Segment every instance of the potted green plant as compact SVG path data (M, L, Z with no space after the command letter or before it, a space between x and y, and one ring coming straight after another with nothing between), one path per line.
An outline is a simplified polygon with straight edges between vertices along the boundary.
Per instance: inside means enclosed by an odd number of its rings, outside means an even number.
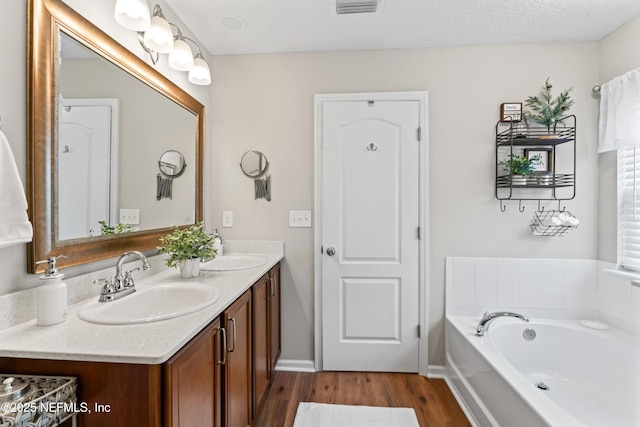
M550 78L547 78L538 96L531 96L526 99L525 106L530 108L532 111L525 111L525 118L547 127L547 134L551 134L551 129L556 127L557 123L562 123L570 107L574 104L574 100L571 98L570 93L573 89L572 87L562 92L559 96L554 99L551 93L552 84L550 82Z
M541 156L538 155L530 157L509 154L508 159L504 161L499 162L499 165L503 167L510 175L511 183L515 185L526 185L529 177L535 174L535 167L541 163Z
M204 223L200 222L191 226L183 228L172 226L172 232L160 238L162 246L158 248L160 252L169 255L165 261L166 265L170 267L179 266L182 278L189 278L198 276L199 270L200 260L215 257L216 252L213 246L214 242L213 237L204 231Z

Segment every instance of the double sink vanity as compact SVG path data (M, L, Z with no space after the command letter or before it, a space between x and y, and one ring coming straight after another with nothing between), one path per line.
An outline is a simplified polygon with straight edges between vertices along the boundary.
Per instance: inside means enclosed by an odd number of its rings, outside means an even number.
M27 247L27 272L40 275L46 267L38 261L59 257L58 268L63 269L115 258L128 252L156 250L160 238L171 232L171 225L187 226L204 221L204 213L205 107L198 99L178 85L106 33L86 16L76 12L68 3L80 5L80 0L29 0L27 6L27 189L30 222L33 226L33 240ZM232 249L227 241L225 251L242 257L220 257L193 279L183 280L175 269L135 282L136 291L114 297L121 284L104 281L104 303L96 297L68 308L66 321L52 326L39 327L34 320L0 331L0 374L76 377L78 406L74 417L80 426L206 426L245 427L252 424L268 388L280 350L280 262L283 257L283 242L262 242L251 250ZM62 179L62 171L81 170L66 163L74 145L65 135L65 113L81 107L57 101L109 101L114 115L109 132L103 134L105 156L97 156L109 166L100 182L108 182L112 192L99 187L85 192L76 185L88 183L88 178ZM167 179L167 171L160 166L166 153L181 153L181 174L168 174L175 182L171 198L147 185ZM136 208L136 229L116 233L122 207ZM83 300L92 294L89 279L74 277ZM96 194L102 210L98 211L93 200L79 200L79 194ZM86 13L98 12L102 8L82 7ZM25 289L32 303L35 291ZM119 278L129 285L131 274ZM117 265L118 273L125 260L122 256ZM61 224L73 224L72 233ZM110 135L120 135L116 142Z
M69 307L66 322L42 328L31 321L0 332L0 372L28 375L61 375L78 377L78 426L246 426L252 424L265 397L280 351L280 262L283 257L282 242L263 242L264 253L222 256L203 268L197 278L184 280L174 268L136 282L136 292L112 302L98 302L98 297Z

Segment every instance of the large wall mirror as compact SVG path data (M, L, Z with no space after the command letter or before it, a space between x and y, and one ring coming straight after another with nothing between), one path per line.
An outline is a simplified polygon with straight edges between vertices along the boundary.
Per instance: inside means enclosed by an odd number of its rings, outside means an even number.
M158 238L169 231L170 225L187 225L202 220L202 166L204 138L204 107L195 99L59 0L35 0L29 2L28 127L28 183L29 213L34 229L34 238L29 250L28 271L36 274L45 268L34 262L51 256L64 255L68 258L60 260L60 266L65 267L117 256L130 249L143 250L159 246ZM172 198L157 198L158 158L171 149L180 152L189 166L181 176L173 181ZM138 223L125 227L119 226L121 209L139 211Z

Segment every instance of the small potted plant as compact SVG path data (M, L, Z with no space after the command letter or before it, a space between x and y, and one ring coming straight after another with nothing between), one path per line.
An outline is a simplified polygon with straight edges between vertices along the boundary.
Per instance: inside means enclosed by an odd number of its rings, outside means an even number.
M535 174L535 166L541 165L541 157L538 155L528 158L524 156L509 154L508 159L504 161L499 162L500 167L501 166L509 172L512 185L526 185L529 177Z
M179 266L182 278L188 278L197 277L199 273L200 260L215 257L216 252L213 246L214 241L212 236L208 234L204 231L204 222L180 229L178 226L172 226L172 233L162 236L160 239L162 246L158 248L160 253L169 254L165 262L167 266L172 267Z
M551 93L552 84L550 82L550 78L547 78L538 96L529 96L526 100L524 105L532 110L525 112L525 119L529 119L546 127L548 135L552 134L552 128L555 130L556 125L563 122L570 107L574 104L574 100L571 98L570 93L573 89L573 87L562 92L559 96L554 99Z

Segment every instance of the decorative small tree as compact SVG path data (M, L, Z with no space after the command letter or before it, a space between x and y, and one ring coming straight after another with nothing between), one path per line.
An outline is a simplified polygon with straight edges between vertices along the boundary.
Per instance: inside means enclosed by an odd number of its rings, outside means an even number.
M523 156L519 156L510 154L508 159L504 161L499 162L499 165L503 167L513 175L524 176L529 176L535 174L535 167L541 163L541 156L537 155L530 158Z
M525 112L525 117L547 127L547 132L551 134L551 128L556 126L558 123L562 123L570 107L574 104L574 100L570 96L570 92L574 89L572 87L562 92L557 98L553 99L551 92L552 85L548 76L538 96L531 96L525 100L525 105L533 111L529 112Z
M213 246L213 237L204 231L204 222L199 223L180 230L178 226L172 226L172 233L166 235L161 237L160 241L162 245L159 249L161 253L170 254L166 261L167 267L173 267L184 261L198 258L203 259L215 257L216 252Z

